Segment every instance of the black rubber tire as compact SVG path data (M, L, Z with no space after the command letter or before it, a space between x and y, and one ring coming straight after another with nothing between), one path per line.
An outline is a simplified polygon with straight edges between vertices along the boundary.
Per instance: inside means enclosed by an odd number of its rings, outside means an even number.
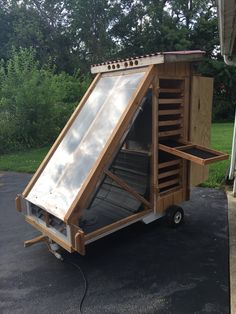
M166 210L166 219L169 226L173 228L177 228L178 227L183 223L184 219L184 213L183 209L179 206L175 205L171 206Z

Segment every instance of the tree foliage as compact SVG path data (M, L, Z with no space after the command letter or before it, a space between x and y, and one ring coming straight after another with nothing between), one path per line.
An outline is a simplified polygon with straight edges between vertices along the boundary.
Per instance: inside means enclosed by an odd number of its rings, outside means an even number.
M227 121L233 119L236 96L233 86L235 85L235 70L225 65L219 55L219 42L216 4L214 0L99 0L0 0L0 58L1 62L0 71L0 133L1 151L11 148L35 146L49 143L54 139L65 122L76 102L82 95L88 83L89 65L106 60L160 51L195 49L205 50L209 59L198 70L205 75L214 76L215 80L213 117L215 121Z
M6 62L2 62L0 69L0 152L3 152L20 148L35 147L52 143L67 120L79 99L81 98L87 87L89 82L89 77L83 77L82 81L78 72L74 77L65 73L55 74L53 70L48 66L41 67L35 58L35 51L32 49L25 49L21 48L19 51L13 50L11 58Z
M216 7L214 1L194 0L159 0L155 1L147 0L47 0L5 1L1 0L1 28L2 44L0 50L0 57L8 57L12 46L25 48L34 47L39 60L43 64L50 58L55 62L57 69L73 73L73 69L78 67L86 71L90 64L113 58L157 51L192 49L205 49L211 57L219 41L217 26Z

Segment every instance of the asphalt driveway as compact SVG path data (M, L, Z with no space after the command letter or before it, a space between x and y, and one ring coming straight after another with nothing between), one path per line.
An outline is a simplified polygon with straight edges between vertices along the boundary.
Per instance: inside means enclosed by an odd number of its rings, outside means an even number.
M81 266L85 273L88 281L88 293L84 303L83 312L99 314L108 313L114 314L127 313L131 314L142 313L172 314L229 313L228 251L227 199L223 191L210 189L196 188L192 190L191 201L183 204L186 218L184 224L178 229L174 230L167 227L164 221L160 220L149 225L138 223L87 246L87 254L84 258L76 254L66 254L65 259ZM3 172L0 175L0 313L7 314L22 313L26 314L39 313L79 313L79 306L84 287L81 275L77 269L70 264L59 261L47 250L44 243L25 249L22 241L30 239L39 233L25 223L22 215L16 212L14 206L14 200L16 193L21 192L29 180L31 175L15 173Z

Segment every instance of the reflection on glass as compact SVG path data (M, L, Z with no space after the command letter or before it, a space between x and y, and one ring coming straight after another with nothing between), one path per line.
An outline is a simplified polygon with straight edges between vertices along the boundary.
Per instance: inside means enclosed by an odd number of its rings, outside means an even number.
M45 209L59 218L63 219L75 198L79 192L84 182L97 160L124 112L130 100L138 85L143 77L145 72L115 76L102 76L84 105L79 114L53 155L37 181L28 195L27 200Z

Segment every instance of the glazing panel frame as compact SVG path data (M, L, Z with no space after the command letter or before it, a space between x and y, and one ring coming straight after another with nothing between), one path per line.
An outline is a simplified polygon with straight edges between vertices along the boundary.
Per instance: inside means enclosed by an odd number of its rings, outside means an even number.
M81 102L70 119L51 149L43 162L40 166L38 170L23 193L23 197L28 197L27 196L42 172L51 158L53 154L59 145L70 127L78 115L83 106L86 102L89 96L97 84L97 83L101 77L101 76L99 73L91 85L89 89L81 101ZM114 76L121 75L128 75L133 73L142 72L146 72L136 88L135 89L133 93L136 95L137 93L143 85L145 81L147 76L149 76L150 68L146 67L144 68L138 70L140 71L137 71L137 69L125 71L116 72ZM70 213L65 215L65 221L66 221L75 207L75 203L74 201L72 205L69 209ZM132 96L127 105L128 108L133 102L133 98ZM94 172L95 168L96 168L98 163L95 163L95 164L91 172ZM117 131L117 126L113 131L112 135L114 135L113 133ZM125 112L122 116L122 121L126 114ZM78 198L76 197L76 203L77 205L77 200ZM109 73L109 76L113 74ZM101 155L104 156L103 152ZM99 160L101 159L103 158L99 158ZM88 181L90 180L85 180ZM83 193L78 193L81 194Z

